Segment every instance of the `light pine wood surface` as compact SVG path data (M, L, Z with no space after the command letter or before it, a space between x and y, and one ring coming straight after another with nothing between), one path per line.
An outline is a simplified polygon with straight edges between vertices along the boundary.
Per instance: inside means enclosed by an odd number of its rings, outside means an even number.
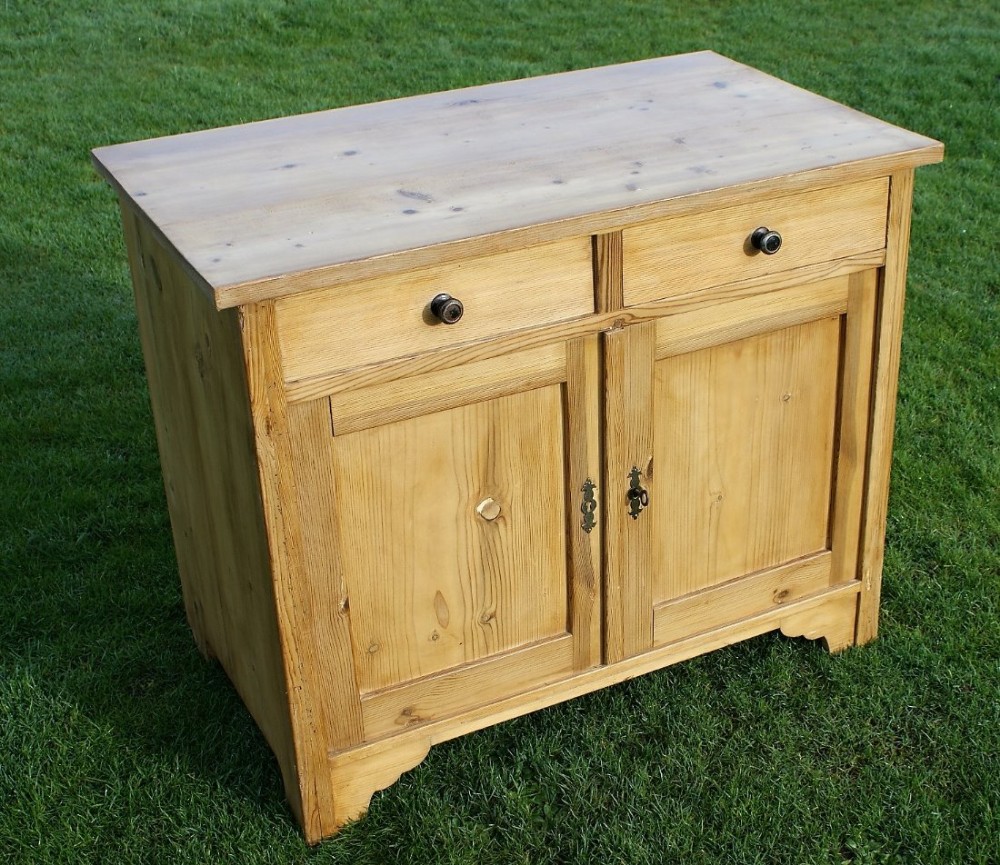
M766 277L801 266L830 261L884 248L888 182L884 177L873 180L772 198L752 205L712 209L693 214L676 216L623 230L624 298L625 305L639 304L716 285L756 277ZM766 255L750 245L750 235L758 226L776 230L782 235L782 244L776 254Z
M877 629L914 167L941 159L942 145L842 107L708 51L99 149L94 162L118 189L187 615L201 650L218 657L276 753L291 807L312 843L364 813L372 794L421 761L433 744L774 629L840 650L873 639ZM434 321L428 304L440 292L461 299L466 313L454 326ZM783 233L783 246L773 257L751 250L748 234L761 224Z
M604 452L605 456L603 512L605 545L604 554L605 596L604 653L605 663L613 663L649 649L652 644L653 519L655 512L670 506L658 497L658 487L653 481L653 424L652 407L655 328L653 321L609 331L604 337L605 383ZM633 519L630 512L628 496L633 468L638 470L640 483L650 497L650 506Z
M856 640L865 644L877 635L890 469L894 432L907 266L907 255L911 218L914 177L913 170L898 171L891 176L887 239L887 259L880 276L876 332L871 437L868 461L868 482L861 536L862 551L861 574L862 582Z
M654 608L654 644L659 646L713 630L800 600L821 591L830 585L831 552L821 551L772 567L738 577L731 581L713 584L703 589L657 603Z
M486 400L565 381L567 374L567 344L562 341L529 350L459 365L424 374L339 392L329 398L334 432L340 435Z
M840 323L832 317L656 361L653 404L655 480L668 504L650 512L654 523L654 601L667 600L825 549L836 414Z
M408 356L346 371L323 374L296 381L285 381L289 402L297 402L415 376L426 372L450 369L458 365L545 346L557 341L604 332L628 324L661 319L666 314L685 312L693 313L719 303L740 300L751 300L739 308L753 319L744 324L747 335L764 326L762 316L775 321L782 316L789 325L802 320L799 303L784 295L769 296L782 289L802 287L806 291L817 292L810 284L881 266L885 260L884 249L818 265L806 266L765 278L752 278L628 308L617 307L608 311L538 328L533 328L423 354ZM821 289L815 295L817 306L829 309L831 315L842 310L847 296L841 291L826 292ZM697 319L715 314L703 312L689 319L676 318L676 322L691 322L698 339L709 339L704 328L696 324ZM665 340L672 329L660 323L658 339ZM726 307L732 316L739 315L735 307ZM677 338L689 338L682 331Z
M848 283L848 300L842 327L842 350L840 370L840 407L830 537L833 558L830 577L832 584L860 578L859 565L860 522L865 488L865 465L868 452L872 373L873 333L876 307L878 271L870 270L851 274Z
M349 296L336 289L310 293L278 301L276 307L284 373L288 381L374 364L401 356L410 356L583 316L594 311L590 238L577 238L568 241L397 276L357 282ZM430 301L440 293L452 294L464 303L464 314L458 322L450 326L434 320L429 312Z
M303 815L292 709L287 700L288 674L282 649L282 623L277 613L266 524L266 505L261 495L239 315L235 310L218 313L154 236L144 219L123 200L121 210L166 495L187 617L200 650L220 662L278 758L289 803L301 820Z
M95 165L154 223L221 307L317 288L339 268L341 281L432 264L602 230L592 216L616 210L629 222L652 218L687 198L766 183L780 189L790 175L814 174L813 184L887 175L892 166L911 167L940 159L940 144L869 117L708 51L336 110L102 148L94 152Z
M378 690L566 632L567 606L561 389L555 385L335 437L333 451L335 484L340 494L336 516L341 536L358 539L341 550L350 601L356 670L362 691ZM489 521L476 512L476 505L488 497L500 506L499 517Z
M830 651L841 651L851 644L859 584L853 583L825 589L800 600L771 608L727 625L658 647L614 664L600 666L563 680L542 684L528 691L459 713L447 719L410 728L392 737L379 740L348 751L329 753L326 770L334 787L342 792L341 799L345 809L335 823L331 818L326 834L364 813L374 792L394 784L403 772L414 768L424 759L432 746L498 723L577 697L776 629L782 630L786 635L822 639ZM313 841L321 840L318 836L308 836Z

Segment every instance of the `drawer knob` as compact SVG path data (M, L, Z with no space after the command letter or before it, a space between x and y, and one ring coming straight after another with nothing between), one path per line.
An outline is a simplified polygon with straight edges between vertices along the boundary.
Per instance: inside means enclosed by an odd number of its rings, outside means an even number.
M443 323L449 325L457 323L462 317L464 313L464 307L461 301L446 293L435 295L430 304L430 311L433 316Z
M768 255L772 255L780 250L782 243L782 239L779 233L762 226L754 230L750 237L751 245L758 250Z

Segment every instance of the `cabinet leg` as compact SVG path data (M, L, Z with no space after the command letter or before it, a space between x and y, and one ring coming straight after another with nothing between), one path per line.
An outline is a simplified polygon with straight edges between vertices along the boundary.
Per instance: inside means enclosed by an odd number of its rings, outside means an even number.
M799 613L789 615L781 621L780 629L784 636L793 637L801 636L811 640L822 639L829 653L838 653L855 644L855 636L858 608L858 596L855 594L836 596L826 602Z
M317 771L325 772L328 777L311 779L307 771L300 774L301 811L298 815L308 844L315 844L334 834L346 824L363 816L367 810L373 794L394 784L403 772L413 769L427 757L431 743L427 738L415 738L408 741L387 740L330 755L326 766L317 767Z

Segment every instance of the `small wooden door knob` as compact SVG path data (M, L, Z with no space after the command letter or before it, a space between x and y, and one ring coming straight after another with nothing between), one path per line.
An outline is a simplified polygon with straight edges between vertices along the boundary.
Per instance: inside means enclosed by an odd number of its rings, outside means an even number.
M486 521L491 522L495 520L501 513L501 505L492 498L487 497L477 505L476 510L477 514Z

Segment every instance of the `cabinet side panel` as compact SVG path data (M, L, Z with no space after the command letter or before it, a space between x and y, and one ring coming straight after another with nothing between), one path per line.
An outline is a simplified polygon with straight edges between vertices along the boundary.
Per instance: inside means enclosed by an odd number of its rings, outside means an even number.
M122 217L135 290L138 319L170 517L188 619L201 650L218 658L277 756L291 795L295 785L292 741L263 516L237 316L234 310L218 313L132 209L123 204Z
M862 531L862 589L860 594L856 642L863 645L877 635L880 592L896 404L914 174L911 169L891 175L890 187L886 261L879 287L874 368L874 388L866 497Z

